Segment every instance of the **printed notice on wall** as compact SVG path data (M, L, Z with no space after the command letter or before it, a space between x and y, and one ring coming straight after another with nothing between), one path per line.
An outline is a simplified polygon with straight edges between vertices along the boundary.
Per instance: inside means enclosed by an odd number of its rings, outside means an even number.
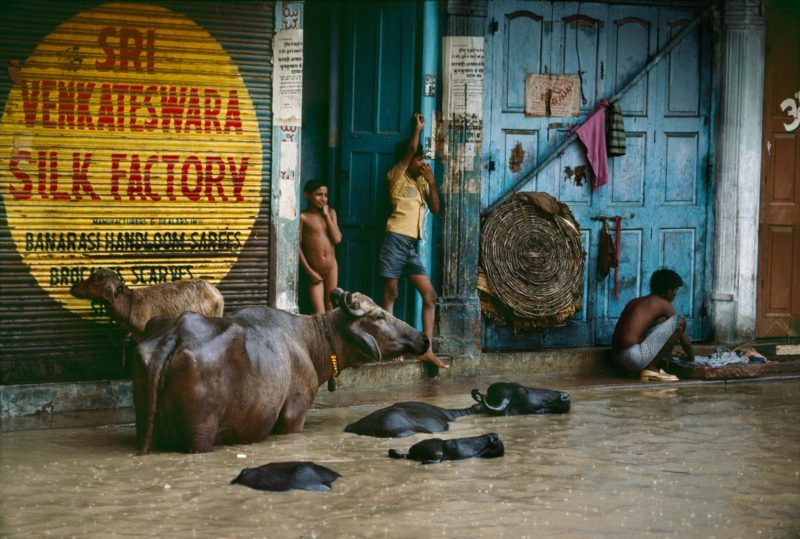
M277 30L274 39L274 71L273 75L274 125L300 126L302 119L303 29L293 29L291 30Z
M442 143L440 157L448 157L451 147L454 151L452 165L454 169L469 171L474 169L473 159L479 152L481 146L483 125L482 120L484 72L484 41L483 37L452 36L443 38L443 71L442 84L443 100L442 131L446 134Z
M580 77L576 74L564 74L552 75L533 73L527 73L525 81L525 115L529 117L557 117L578 116L580 104Z
M292 219L296 218L297 202L297 198L296 194L298 174L297 175L298 163L298 136L297 138L298 127L290 126L280 126L280 151L279 174L280 181L279 188L279 217L287 219Z
M443 38L443 49L444 97L443 110L445 117L449 118L454 115L469 114L482 118L484 63L484 37L452 36Z

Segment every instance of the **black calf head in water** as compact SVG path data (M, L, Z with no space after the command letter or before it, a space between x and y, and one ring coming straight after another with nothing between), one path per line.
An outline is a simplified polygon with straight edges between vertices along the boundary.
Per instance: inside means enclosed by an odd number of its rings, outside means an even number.
M283 462L267 464L256 468L244 468L237 477L230 482L233 484L238 483L258 490L279 491L284 491L292 489L299 489L313 491L330 491L332 482L341 476L338 473L325 467L309 462Z
M481 406L484 413L491 415L518 415L556 413L565 413L570 411L570 395L566 392L540 388L526 387L517 383L505 382L490 384L485 396L477 389L472 390L472 396Z
M457 460L471 458L496 458L504 455L504 445L498 434L494 433L487 434L473 437L444 440L437 438L427 439L412 445L407 454L402 454L393 449L389 449L389 457L399 459L408 459L418 461L424 464L435 463L445 460Z
M392 405L375 411L357 421L346 426L345 432L377 437L404 437L419 433L431 433L445 431L449 429L449 422L464 415L470 415L482 412L481 406L477 404L463 409L446 409L425 403L412 401L396 403Z

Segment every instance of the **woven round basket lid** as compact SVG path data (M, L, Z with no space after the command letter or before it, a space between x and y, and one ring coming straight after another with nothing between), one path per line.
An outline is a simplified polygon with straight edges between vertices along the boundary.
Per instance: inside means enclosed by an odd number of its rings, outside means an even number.
M583 273L585 254L582 248L579 227L568 207L545 193L519 193L514 195L487 217L483 224L481 239L481 258L490 286L497 297L520 317L551 321L554 325L570 317L580 308L583 285Z

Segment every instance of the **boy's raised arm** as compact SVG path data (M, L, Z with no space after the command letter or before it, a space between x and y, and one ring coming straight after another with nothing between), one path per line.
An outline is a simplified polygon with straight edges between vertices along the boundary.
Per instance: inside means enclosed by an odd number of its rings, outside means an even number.
M414 113L413 118L414 123L413 132L409 139L408 146L405 153L402 158L398 163L404 169L408 168L415 154L416 154L419 143L419 137L424 125L425 119L423 115L419 113Z

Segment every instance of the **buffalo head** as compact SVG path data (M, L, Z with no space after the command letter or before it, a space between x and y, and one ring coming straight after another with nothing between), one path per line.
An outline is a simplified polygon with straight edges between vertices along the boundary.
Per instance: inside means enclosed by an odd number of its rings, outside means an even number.
M481 406L485 413L492 415L518 415L556 413L564 413L569 412L571 405L570 397L567 392L531 387L525 387L518 383L500 382L489 386L485 396L477 389L472 390L471 395Z
M425 335L380 307L366 295L359 293L350 293L338 288L331 292L331 303L345 314L346 322L337 328L345 340L354 342L365 357L362 361L377 361L394 358L404 354L421 355L429 348L429 340Z

